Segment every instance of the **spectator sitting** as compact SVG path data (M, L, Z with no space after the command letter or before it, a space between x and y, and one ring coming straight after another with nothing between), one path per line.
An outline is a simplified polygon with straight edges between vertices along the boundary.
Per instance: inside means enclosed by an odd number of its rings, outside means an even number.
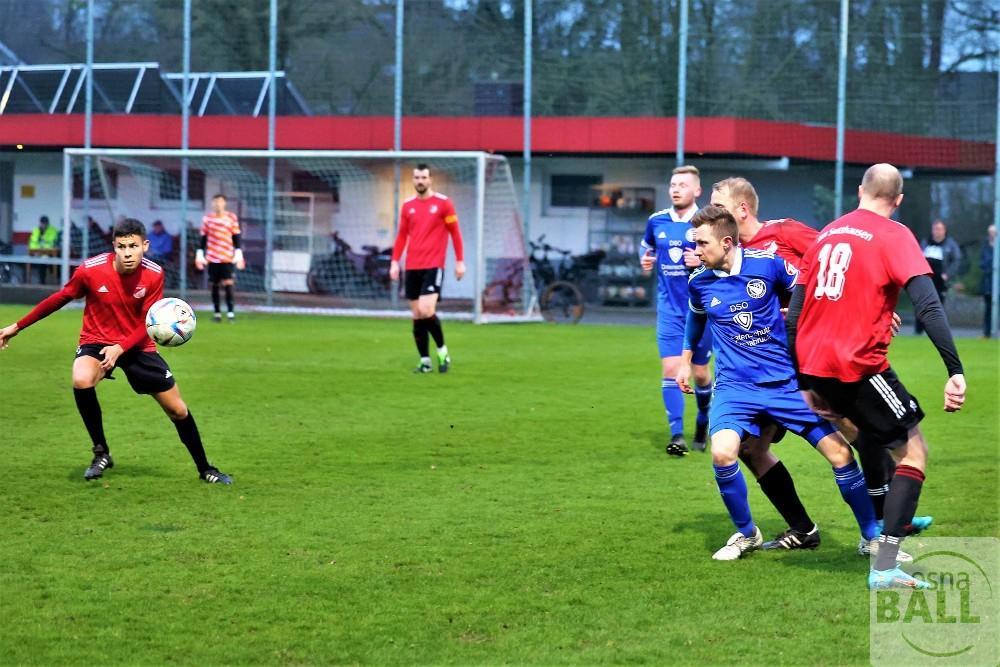
M164 265L169 261L173 253L173 238L165 229L163 224L159 219L153 222L151 230L148 237L149 243L148 257L159 264Z

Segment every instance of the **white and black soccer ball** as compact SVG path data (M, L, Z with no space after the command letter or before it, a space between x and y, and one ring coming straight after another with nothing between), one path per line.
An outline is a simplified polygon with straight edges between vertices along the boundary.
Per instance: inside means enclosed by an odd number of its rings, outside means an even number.
M146 324L147 332L151 339L161 346L175 347L183 344L190 340L196 328L197 319L194 312L189 304L179 298L164 298L154 303L149 309L146 315Z

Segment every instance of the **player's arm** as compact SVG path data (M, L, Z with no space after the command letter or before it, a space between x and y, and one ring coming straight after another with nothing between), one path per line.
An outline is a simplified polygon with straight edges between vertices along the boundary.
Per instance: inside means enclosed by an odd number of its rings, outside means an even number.
M466 271L464 260L464 247L461 232L459 226L458 218L450 198L448 201L448 211L445 217L446 228L451 238L456 258L456 264L455 271L456 279L461 280Z
M655 246L655 238L652 220L648 220L644 236L640 243L639 259L641 268L645 272L649 272L654 268L656 251Z
M163 287L164 283L163 274L155 274L158 276L154 284L144 297L139 325L122 340L115 344L102 348L100 352L104 356L101 365L105 370L112 370L117 360L121 355L146 341L148 335L145 324L145 316L151 306L158 301L163 298Z
M206 263L205 253L207 249L207 228L208 222L204 217L200 231L200 243L196 253L195 261L196 269L200 271L205 269Z
M236 215L230 212L230 218L231 224L230 229L232 242L234 249L234 262L239 270L244 270L246 265L241 247L241 230Z
M946 411L958 411L964 402L966 389L963 367L958 354L944 310L931 278L926 275L919 275L910 279L906 284L905 289L913 303L916 316L939 353L950 376L945 388L944 407Z
M400 219L399 230L393 247L390 266L390 278L393 282L398 281L400 272L400 259L408 241L409 231L409 218L405 213L405 209L400 211Z
M27 314L16 322L0 330L0 349L4 349L8 346L9 340L15 336L22 330L53 313L74 299L81 297L85 292L83 277L84 269L81 265L74 273L69 282L58 291L50 295L40 302Z
M696 311L693 305L687 314L683 348L675 380L684 393L693 393L693 388L690 384L691 368L694 348L701 342L707 323L707 316L704 311L700 312Z

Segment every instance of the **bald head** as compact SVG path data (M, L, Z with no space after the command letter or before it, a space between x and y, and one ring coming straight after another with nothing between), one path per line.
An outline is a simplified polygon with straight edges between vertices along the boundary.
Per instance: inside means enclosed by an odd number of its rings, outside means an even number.
M862 194L867 197L873 199L885 200L892 203L903 193L903 179L898 169L888 163L880 163L872 166L865 172L861 186Z

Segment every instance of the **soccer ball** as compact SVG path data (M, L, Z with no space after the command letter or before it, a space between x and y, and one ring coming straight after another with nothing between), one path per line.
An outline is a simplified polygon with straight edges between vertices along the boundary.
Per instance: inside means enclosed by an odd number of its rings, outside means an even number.
M181 345L191 339L196 327L196 317L190 305L178 298L164 298L154 303L149 309L146 315L146 324L147 332L151 339L159 345L173 347Z

